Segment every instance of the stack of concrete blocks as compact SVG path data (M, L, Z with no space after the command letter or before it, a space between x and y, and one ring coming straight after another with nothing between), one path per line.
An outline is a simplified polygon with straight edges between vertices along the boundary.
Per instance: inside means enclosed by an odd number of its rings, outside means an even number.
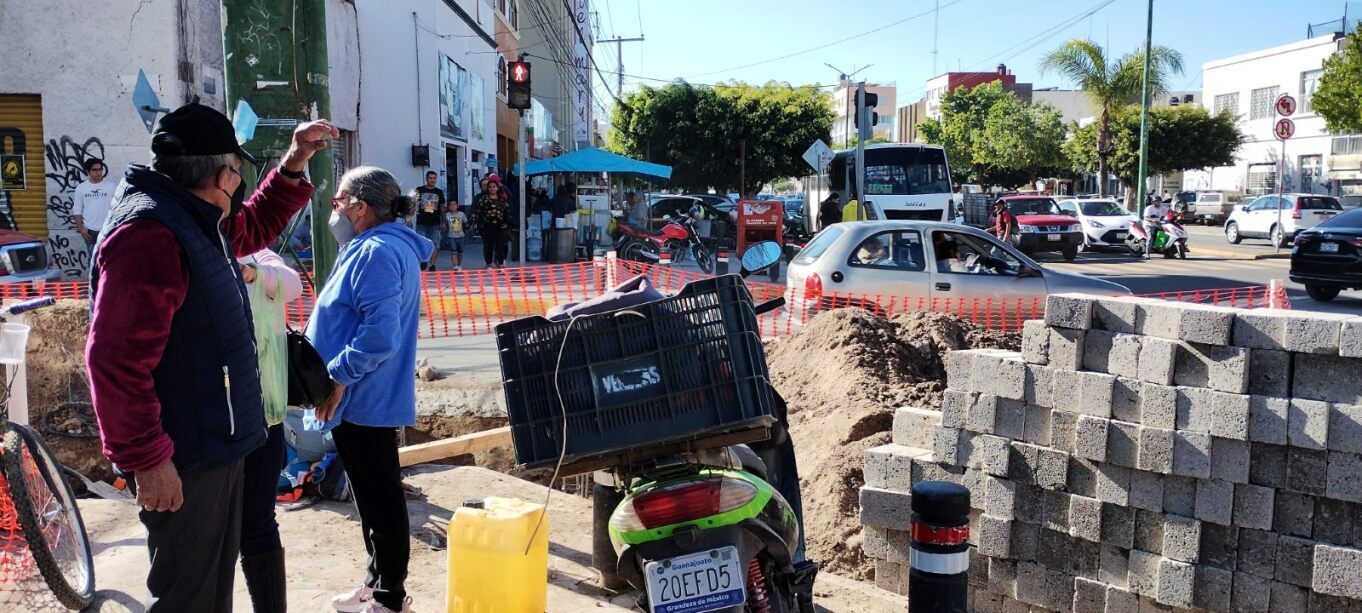
M921 480L948 480L966 485L972 493L971 609L983 611L1059 610L1124 612L1140 610L1291 611L1362 611L1362 319L1279 310L1244 310L1144 299L1057 295L1048 298L1045 320L1025 323L1021 353L992 350L955 351L947 357L948 385L940 412L900 408L895 417L893 444L868 450L861 502L865 553L875 560L879 587L908 592L910 488Z

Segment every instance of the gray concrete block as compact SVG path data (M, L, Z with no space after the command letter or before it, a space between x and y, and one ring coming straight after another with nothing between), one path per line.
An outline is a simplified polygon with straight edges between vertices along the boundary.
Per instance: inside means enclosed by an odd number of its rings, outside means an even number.
M960 453L961 430L947 427L936 427L934 431L934 440L933 451L935 459L939 462L949 465L958 466L968 460L968 454L962 457Z
M1048 407L1053 406L1053 383L1051 370L1039 365L1028 365L1025 372L1024 393L1024 400L1027 404Z
M1312 589L1318 592L1354 599L1362 599L1362 549L1337 547L1325 544L1319 544L1314 547L1312 564L1313 568Z
M1174 468L1174 458L1175 432L1170 429L1162 429L1142 426L1139 430L1139 446L1137 460L1137 468L1141 470L1164 474L1172 473Z
M1122 421L1113 420L1108 424L1106 461L1115 465L1133 468L1137 466L1138 460L1140 428L1138 424Z
M1292 378L1292 397L1297 399L1314 400L1353 405L1362 404L1362 377L1357 377L1356 373L1362 372L1362 359L1310 354L1295 354Z
M1179 343L1177 351L1175 381L1180 386L1209 388L1218 391L1240 394L1248 392L1249 350L1243 348L1190 343Z
M1046 529L1067 534L1069 531L1070 521L1068 516L1070 495L1062 491L1042 490L1040 498L1041 503L1042 521L1041 526Z
M1073 453L1075 449L1075 434L1078 414L1056 409L1051 414L1051 440L1050 447L1066 453Z
M1011 524L1010 520L992 517L986 514L980 517L979 528L979 538L978 553L986 556L1002 558L1010 558Z
M1271 591L1271 580L1243 573L1237 572L1233 576L1232 601L1230 610L1245 613L1268 613Z
M1066 486L1069 460L1069 454L1050 448L1039 448L1036 476L1036 482L1040 487L1053 490L1061 490Z
M1140 389L1143 383L1134 378L1117 377L1113 387L1111 410L1112 418L1136 424L1141 422L1140 407Z
M988 576L986 584L989 590L996 593L1015 599L1017 572L1016 562L1011 560L989 557L987 561Z
M1359 529L1362 529L1362 518L1358 517L1362 509L1357 504L1318 496L1315 500L1312 535L1308 536L1316 541L1347 547L1362 547L1362 536L1359 536Z
M1362 503L1362 455L1343 452L1329 452L1327 473L1326 496L1333 499Z
M1082 330L1058 328L1050 328L1048 362L1050 368L1065 371L1080 371L1083 364L1083 358L1084 340L1086 332Z
M1271 579L1275 577L1278 539L1278 534L1270 531L1247 529L1240 529L1239 534L1239 544L1236 570L1264 578Z
M1117 376L1134 379L1139 377L1139 359L1142 347L1139 336L1132 334L1117 334L1113 339L1111 353L1107 361L1107 373Z
M1355 612L1362 608L1362 603L1345 597L1331 595L1316 591L1309 591L1309 611L1316 613L1326 612L1330 613L1349 612Z
M1075 455L1095 461L1105 461L1107 448L1109 419L1087 415L1080 415L1076 423L1075 438Z
M1211 392L1211 426L1210 433L1214 436L1243 441L1248 441L1249 435L1250 395L1232 394L1220 392Z
M1128 587L1128 567L1129 563L1128 554L1129 548L1123 548L1112 545L1103 545L1099 550L1099 566L1098 581L1123 588Z
M1201 535L1201 522L1193 518L1176 515L1167 515L1164 522L1162 552L1164 557L1189 563L1195 563L1199 561Z
M1140 609L1140 600L1139 596L1129 590L1114 586L1108 586L1107 591L1107 599L1105 613L1137 613Z
M1072 605L1074 593L1074 575L1054 570L1047 570L1045 574L1046 601L1042 606L1054 610L1061 610Z
M1143 382L1140 387L1140 408L1141 412L1140 423L1144 426L1173 430L1176 426L1176 422L1178 395L1178 388L1168 385L1162 385L1157 383Z
M968 422L969 413L974 402L974 394L951 389L947 389L943 394L940 416L941 416L939 425L951 428L965 428Z
M1167 513L1191 517L1195 517L1195 508L1198 480L1193 478L1174 476L1170 475L1163 478L1164 490L1164 509Z
M973 372L973 366L974 352L965 350L952 350L946 354L944 360L947 378L946 383L949 389L965 392L974 392L971 382L971 376Z
M1139 358L1140 379L1147 382L1163 385L1173 385L1175 378L1175 372L1177 364L1178 341L1145 336L1140 338L1141 346Z
M978 501L983 500L985 494L984 489L985 480L988 475L981 470L971 468L966 471L964 478L961 484L969 490L972 510L971 519L977 521L974 515L980 513ZM970 543L977 545L974 541Z
M1092 327L1093 300L1092 296L1081 294L1052 294L1047 297L1045 312L1045 324L1052 327L1086 330Z
M1293 446L1319 450L1327 448L1331 406L1328 402L1298 399L1292 399L1288 408L1288 443Z
M992 433L995 429L998 398L991 394L976 394L967 414L964 429L977 433Z
M1273 529L1282 534L1306 538L1311 538L1313 531L1313 521L1315 502L1312 496L1292 492L1285 490L1274 490L1273 514L1274 512Z
M1163 604L1178 607L1190 607L1194 605L1195 578L1196 566L1175 560L1165 558L1159 562L1157 601Z
M1012 522L1011 549L1012 557L1018 560L1035 561L1038 556L1039 538L1041 529L1039 524L1019 521Z
M912 512L911 494L871 487L861 487L860 492L860 520L863 525L904 530L909 530Z
M1116 504L1103 503L1101 507L1101 520L1100 539L1102 543L1126 549L1133 547L1135 523L1135 508Z
M1304 588L1287 583L1276 581L1271 581L1269 611L1285 611L1302 612L1310 610L1310 591Z
M1043 320L1028 320L1023 322L1021 352L1024 360L1031 364L1043 365L1048 364L1049 341L1049 329Z
M1132 471L1127 468L1106 463L1099 463L1097 467L1096 493L1097 498L1107 503L1116 504L1124 506L1129 504L1130 475Z
M1093 498L1097 497L1097 466L1095 462L1070 455L1066 488L1069 493Z
M1107 584L1081 577L1076 577L1074 581L1074 595L1070 609L1076 613L1097 612L1106 611L1106 596Z
M1151 553L1137 549L1132 549L1129 555L1128 574L1129 590L1144 596L1154 597L1158 594L1159 563L1162 558L1157 554Z
M906 594L908 586L907 581L907 571L905 565L881 560L875 560L875 585L880 589L900 594Z
M1287 470L1285 483L1283 488L1300 493L1316 495L1325 495L1327 490L1327 478L1328 452L1320 450L1311 450L1294 447L1287 447Z
M1233 523L1238 526L1255 529L1268 530L1273 529L1275 491L1270 488L1248 484L1236 484L1234 488L1234 498Z
M1206 433L1210 433L1213 420L1213 390L1201 388L1177 387L1177 405L1176 430Z
M1211 477L1234 483L1249 483L1250 456L1249 452L1250 444L1245 441L1213 437L1211 451Z
M1010 446L1009 471L1009 478L1017 483L1034 485L1036 481L1036 473L1039 468L1039 452L1041 448L1035 445L1013 442Z
M1250 397L1249 437L1251 441L1281 445L1285 445L1288 441L1288 422L1290 399L1255 395Z
M1250 351L1249 380L1249 394L1280 398L1290 397L1291 392L1291 375L1292 361L1290 353L1282 351L1255 349Z
M1212 611L1230 611L1232 607L1233 572L1228 570L1205 566L1197 566L1195 570L1194 606Z
M1029 443L1044 446L1049 446L1051 442L1051 415L1052 411L1049 407L1027 404L1025 408L1025 417L1024 430L1022 439Z
M897 530L881 528L873 526L865 526L863 532L862 549L866 556L878 560L883 560L900 564L909 564L911 534L906 530Z
M1101 541L1102 521L1102 502L1096 499L1072 494L1069 498L1070 507L1068 512L1069 528L1069 535L1092 542Z
M1235 526L1224 526L1216 524L1202 522L1201 527L1201 537L1199 555L1201 564L1227 570L1235 570L1238 552L1238 535L1240 528Z
M1345 357L1362 358L1362 318L1353 318L1343 322L1341 327L1340 340L1339 355Z
M1133 538L1134 549L1147 551L1162 552L1164 533L1164 515L1160 513L1137 509L1135 513L1135 530Z
M1197 519L1222 525L1230 525L1233 519L1234 505L1234 484L1225 481L1210 479L1198 480L1196 498L1195 515Z
M913 407L902 407L895 411L892 428L892 439L894 443L917 448L928 448L932 446L932 434L935 427L943 424L943 411L938 411Z
M1275 571L1275 579L1281 581L1308 588L1312 586L1313 576L1313 561L1315 544L1312 540L1289 536L1279 536L1277 540Z
M1107 374L1088 372L1080 372L1079 376L1080 394L1079 404L1074 412L1104 418L1110 418L1115 382L1115 377ZM1062 409L1066 407L1055 407Z
M1210 477L1210 464L1209 460L1210 446L1210 435L1193 432L1175 431L1174 436L1173 461L1173 474L1204 479Z
M931 450L890 444L867 449L864 454L865 464L864 470L865 484L872 487L904 492L910 491L911 487L912 459L931 455Z
M1233 344L1237 346L1256 349L1279 350L1284 349L1285 333L1285 322L1283 311L1275 309L1247 309L1237 314L1233 325L1232 336Z
M1024 401L999 397L996 408L994 434L1007 439L1019 440L1023 439L1026 413L1026 406Z
M1016 400L1023 400L1025 396L1026 364L1019 354L1013 353L1000 358L997 364L997 369L988 380L988 391L1001 398ZM979 362L976 358L976 378L978 375Z
M1080 402L1079 372L1075 371L1055 369L1052 362L1052 366L1047 368L1051 378L1052 404L1047 405L1054 409L1069 412L1076 412L1076 408Z
M1191 303L1162 301L1142 303L1138 321L1140 333L1165 338L1181 339L1190 342L1221 345L1230 344L1236 309Z
M1287 447L1280 445L1276 445L1260 443L1250 443L1250 473L1249 482L1258 485L1275 488L1280 488L1285 484L1287 471Z
M1120 333L1133 334L1137 333L1138 313L1137 305L1141 299L1125 297L1117 297L1113 298L1099 298L1093 303L1092 319L1094 328Z
M1336 355L1339 353L1342 324L1351 317L1345 314L1293 311L1283 311L1285 324L1284 349L1291 352Z
M1161 475L1141 470L1131 471L1129 502L1132 507L1157 512L1163 512L1163 481Z
M1011 520L1015 519L1016 493L1017 484L1011 480L988 476L984 477L984 499L974 502L989 515L1000 519Z
M1104 373L1108 373L1109 361L1113 348L1113 344L1116 333L1094 329L1087 331L1084 337L1083 356L1083 370Z
M1362 453L1362 406L1357 405L1333 404L1330 413L1328 432L1328 449L1352 453Z
M916 483L922 481L945 481L953 483L963 483L965 468L958 466L950 465L936 461L935 455L930 453L925 456L916 458L911 461L910 478L910 483ZM908 491L906 488L899 491Z

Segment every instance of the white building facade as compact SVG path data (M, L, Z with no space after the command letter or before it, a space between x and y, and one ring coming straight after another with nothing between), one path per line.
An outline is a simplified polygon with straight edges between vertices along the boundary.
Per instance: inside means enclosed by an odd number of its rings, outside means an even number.
M1246 139L1236 155L1236 164L1187 174L1184 189L1213 189L1248 195L1257 195L1282 190L1337 195L1362 194L1358 165L1362 158L1362 136L1334 136L1325 130L1325 121L1312 109L1311 100L1322 75L1324 61L1338 50L1339 35L1327 35L1207 63L1203 65L1205 103L1212 112L1227 110L1237 116ZM1297 100L1297 110L1291 118L1295 124L1295 134L1285 145L1285 165L1281 170L1283 144L1274 135L1273 129L1280 117L1273 105L1282 94L1291 94Z

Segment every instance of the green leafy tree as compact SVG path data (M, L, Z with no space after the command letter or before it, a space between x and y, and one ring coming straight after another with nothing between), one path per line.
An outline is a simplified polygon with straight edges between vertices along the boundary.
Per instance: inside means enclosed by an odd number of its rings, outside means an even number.
M1068 165L1062 147L1067 133L1061 112L1055 107L1044 103L1024 105L1013 96L1006 96L993 105L985 119L981 145L976 152L976 159L986 166L1005 171L1025 172L1028 182L1033 183L1041 172L1051 174Z
M1040 65L1042 73L1056 72L1073 82L1088 94L1095 109L1099 111L1096 126L1096 139L1093 145L1098 162L1096 170L1099 176L1099 192L1105 196L1109 176L1108 161L1113 145L1110 123L1112 110L1140 100L1143 86L1144 49L1128 54L1114 61L1101 46L1090 40L1074 39L1046 55ZM1151 98L1167 91L1169 76L1183 73L1183 57L1179 51L1156 45L1151 48L1151 66L1149 78Z
M833 115L823 91L811 86L793 87L784 83L771 82L761 87L735 82L708 87L679 82L656 88L645 86L627 96L614 108L609 148L622 154L673 167L671 186L693 191L738 189L745 194L779 177L803 176L811 171L800 156L817 139L829 140ZM746 186L739 185L745 143Z
M1342 134L1362 132L1362 25L1347 36L1339 52L1324 61L1324 72L1320 79L1318 89L1311 99L1311 108L1325 119L1327 129L1331 132Z
M952 168L952 180L957 183L989 183L990 169L981 154L985 139L984 135L987 119L992 108L1008 98L1015 99L1011 93L1003 91L1000 84L995 82L971 88L960 88L947 93L942 99L939 119L927 119L919 127L927 143L942 144Z
M1234 164L1234 154L1245 138L1234 116L1227 111L1213 116L1204 108L1193 106L1151 108L1149 118L1149 148L1148 171L1152 175ZM1138 105L1115 108L1110 117L1110 137L1113 145L1107 160L1110 170L1127 189L1128 199L1136 180L1139 161L1139 134L1140 114ZM1076 130L1073 137L1062 146L1077 172L1093 172L1101 162L1097 152L1098 126L1094 124Z

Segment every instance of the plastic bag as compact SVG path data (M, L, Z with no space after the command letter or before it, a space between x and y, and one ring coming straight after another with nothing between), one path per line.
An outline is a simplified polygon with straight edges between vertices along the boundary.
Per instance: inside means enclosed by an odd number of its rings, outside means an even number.
M255 330L255 336L266 422L271 426L282 423L287 407L288 396L286 331L282 307L267 296L266 291L261 283L252 283L249 287L249 295ZM275 295L282 295L282 283L278 282Z

